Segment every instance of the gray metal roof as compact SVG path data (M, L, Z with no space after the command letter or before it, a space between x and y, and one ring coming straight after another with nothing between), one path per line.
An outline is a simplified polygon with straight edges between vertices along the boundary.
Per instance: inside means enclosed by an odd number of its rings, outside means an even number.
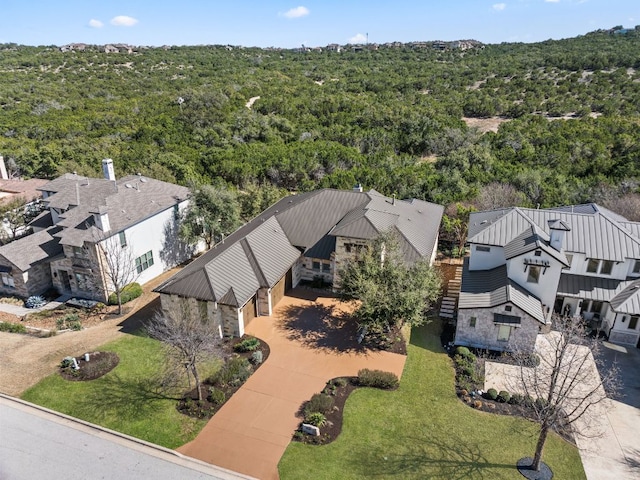
M507 277L506 265L490 270L471 271L468 267L468 259L466 259L463 267L462 284L459 299L458 308L463 309L492 308L510 302L540 322L545 323L541 301L529 293Z
M621 313L627 313L633 315L640 315L640 279L632 282L620 293L613 298L610 303L614 311Z
M259 287L273 287L303 253L308 257L329 259L335 248L335 227L348 217L355 222L362 220L370 226L372 232L377 232L376 227L390 226L397 229L405 240L401 245L406 259L414 260L417 255L430 256L435 244L443 207L425 202L417 201L410 202L398 201L393 205L391 200L375 192L365 193L327 189L284 198L250 221L157 288L158 292L241 306L255 294ZM389 206L384 208L397 210L397 212L385 211L381 204L386 201ZM376 206L367 217L369 204Z
M93 213L101 211L108 214L110 229L107 235L113 235L186 199L189 194L188 188L149 178L136 176L128 176L115 181L82 177L74 174L66 174L42 186L41 190L51 193L45 201L48 207L68 210L60 216L61 220L56 224L65 228L58 234L61 243L81 247L85 241L94 242L105 235L95 225Z
M469 242L490 245L505 246L531 225L535 225L547 234L549 233L549 221L559 220L565 223L571 230L565 233L564 250L568 252L584 253L587 257L616 261L623 261L627 258L640 258L640 239L630 230L632 222L619 223L616 219L590 205L587 207L578 205L572 212L569 207L545 210L516 208L474 213L470 214ZM590 209L592 213L582 213Z
M34 265L47 260L62 253L62 248L58 239L52 236L60 230L57 226L46 230L42 230L0 247L0 258L4 258L17 267L20 271L24 272L30 269ZM1 259L0 263L3 263Z
M548 243L549 236L534 225L526 229L518 236L509 242L504 248L505 259L509 259L540 249L566 266L570 266L564 254L551 247Z
M557 293L560 296L607 302L611 302L613 298L624 290L631 282L616 279L577 275L563 273L560 277Z

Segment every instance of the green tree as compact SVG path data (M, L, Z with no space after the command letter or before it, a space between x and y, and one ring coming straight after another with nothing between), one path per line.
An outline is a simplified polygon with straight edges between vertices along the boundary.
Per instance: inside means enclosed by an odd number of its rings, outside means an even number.
M189 205L182 216L180 227L180 236L185 242L193 243L204 241L208 250L216 243L235 230L240 224L240 207L235 192L227 189L210 185L203 185L196 188L191 196Z
M440 294L441 280L439 273L431 267L427 259L422 259L414 263L407 263L402 254L398 235L393 231L381 235L360 252L356 257L346 262L339 270L339 290L342 301L353 301L357 303L355 315L368 333L383 333L392 328L399 328L406 324L417 326L427 322L426 312Z

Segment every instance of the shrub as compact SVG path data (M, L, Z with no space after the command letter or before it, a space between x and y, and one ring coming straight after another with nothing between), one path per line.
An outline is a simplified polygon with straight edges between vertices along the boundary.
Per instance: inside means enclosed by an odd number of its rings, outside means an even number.
M124 304L142 295L143 291L141 286L137 283L134 282L123 287L121 291L121 303ZM115 292L109 295L108 300L108 305L117 305L118 301Z
M361 386L365 386L384 389L396 389L399 385L399 381L397 376L391 372L387 372L379 370L362 369L358 373L358 381Z
M528 407L533 407L534 403L534 399L529 395L526 395L523 400L523 404Z
M226 398L226 395L224 391L220 389L214 388L216 387L211 387L209 393L209 398L210 402L216 405L221 405L225 402Z
M252 368L249 361L247 359L240 357L233 357L225 363L214 377L213 383L219 386L238 386L245 382L248 379L252 372Z
M83 329L81 323L79 319L79 315L75 313L70 313L56 320L56 327L59 329L70 329L76 331Z
M0 331L12 333L26 333L27 331L26 327L24 325L20 324L10 323L6 322L2 322L1 324L0 322Z
M540 410L541 409L545 408L547 406L547 402L546 399L540 397L535 400L535 407Z
M327 422L325 415L319 412L312 412L305 416L305 423L306 423L319 427L319 428L325 426Z
M473 403L473 407L477 409L483 408L482 407L482 401L479 400L475 400Z
M475 360L475 355L466 347L462 346L458 346L455 351L456 355L472 360Z
M498 393L494 388L489 388L491 389L488 389L485 395L487 399L495 400L497 399Z
M305 404L304 409L305 417L311 413L315 412L319 412L325 414L329 413L333 407L334 403L334 399L330 396L322 393L318 393L313 395L309 401Z
M506 403L510 401L511 396L509 392L503 390L499 392L497 398L499 402Z
M344 377L340 377L333 380L333 385L335 385L337 387L343 387L347 385L347 379L343 378Z
M39 308L45 305L46 304L46 300L41 296L29 296L25 302L25 307L28 308Z
M515 405L519 405L523 403L524 401L524 397L523 395L518 393L514 393L511 397L509 401L509 403Z
M262 351L257 350L252 353L251 357L251 361L254 365L258 365L262 363L263 361L263 355Z
M255 338L248 338L234 345L234 351L239 352L252 352L256 350L260 345L259 339Z

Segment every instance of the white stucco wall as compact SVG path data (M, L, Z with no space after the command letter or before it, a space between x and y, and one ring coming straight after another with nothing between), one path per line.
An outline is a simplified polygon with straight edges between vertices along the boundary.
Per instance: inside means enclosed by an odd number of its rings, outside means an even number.
M628 277L629 270L633 268L630 260L617 264L614 262L613 268L611 274L607 275L599 273L595 273L587 272L588 258L584 253L575 253L567 251L566 254L573 255L571 269L565 271L565 273L596 277L618 279L623 280Z
M509 278L540 299L542 304L552 308L555 302L559 279L562 272L562 264L545 252L541 252L540 256L536 257L533 251L526 254L507 260L507 273ZM530 266L525 266L524 259L532 259L545 261L549 262L550 266L546 268L540 266L540 274L538 283L527 282Z
M469 270L489 270L505 264L504 251L503 247L493 246L489 246L490 250L489 252L481 251L477 250L478 244L471 244L471 251L469 263Z

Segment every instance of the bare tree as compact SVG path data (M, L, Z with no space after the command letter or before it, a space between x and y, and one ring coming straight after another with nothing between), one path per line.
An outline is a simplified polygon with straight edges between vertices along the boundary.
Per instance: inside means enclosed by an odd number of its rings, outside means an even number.
M178 317L164 312L155 314L146 327L150 336L164 343L168 347L170 357L185 368L188 377L193 376L199 401L203 400L200 377L198 369L199 364L219 351L220 336L219 331L212 322L191 314L185 302L183 314Z
M125 287L136 280L139 275L135 262L132 246L121 239L119 235L113 235L107 238L99 239L95 242L98 250L98 256L101 263L101 270L106 280L108 291L115 293L118 305L118 314L122 314L122 292Z
M525 201L525 195L510 184L506 183L493 182L481 187L477 197L473 201L474 206L480 211L518 206L522 206Z
M598 436L595 407L605 401L607 394L613 395L617 393L619 382L618 368L615 366L598 370L600 364L601 341L596 336L592 338L587 333L583 319L579 317L565 317L553 316L553 331L543 336L539 336L536 345L536 366L532 366L531 357L516 345L513 351L518 367L510 386L512 391L524 394L530 404L540 428L534 456L530 466L522 466L521 469L540 471L545 443L550 430L555 429L572 427L574 434L586 436Z

